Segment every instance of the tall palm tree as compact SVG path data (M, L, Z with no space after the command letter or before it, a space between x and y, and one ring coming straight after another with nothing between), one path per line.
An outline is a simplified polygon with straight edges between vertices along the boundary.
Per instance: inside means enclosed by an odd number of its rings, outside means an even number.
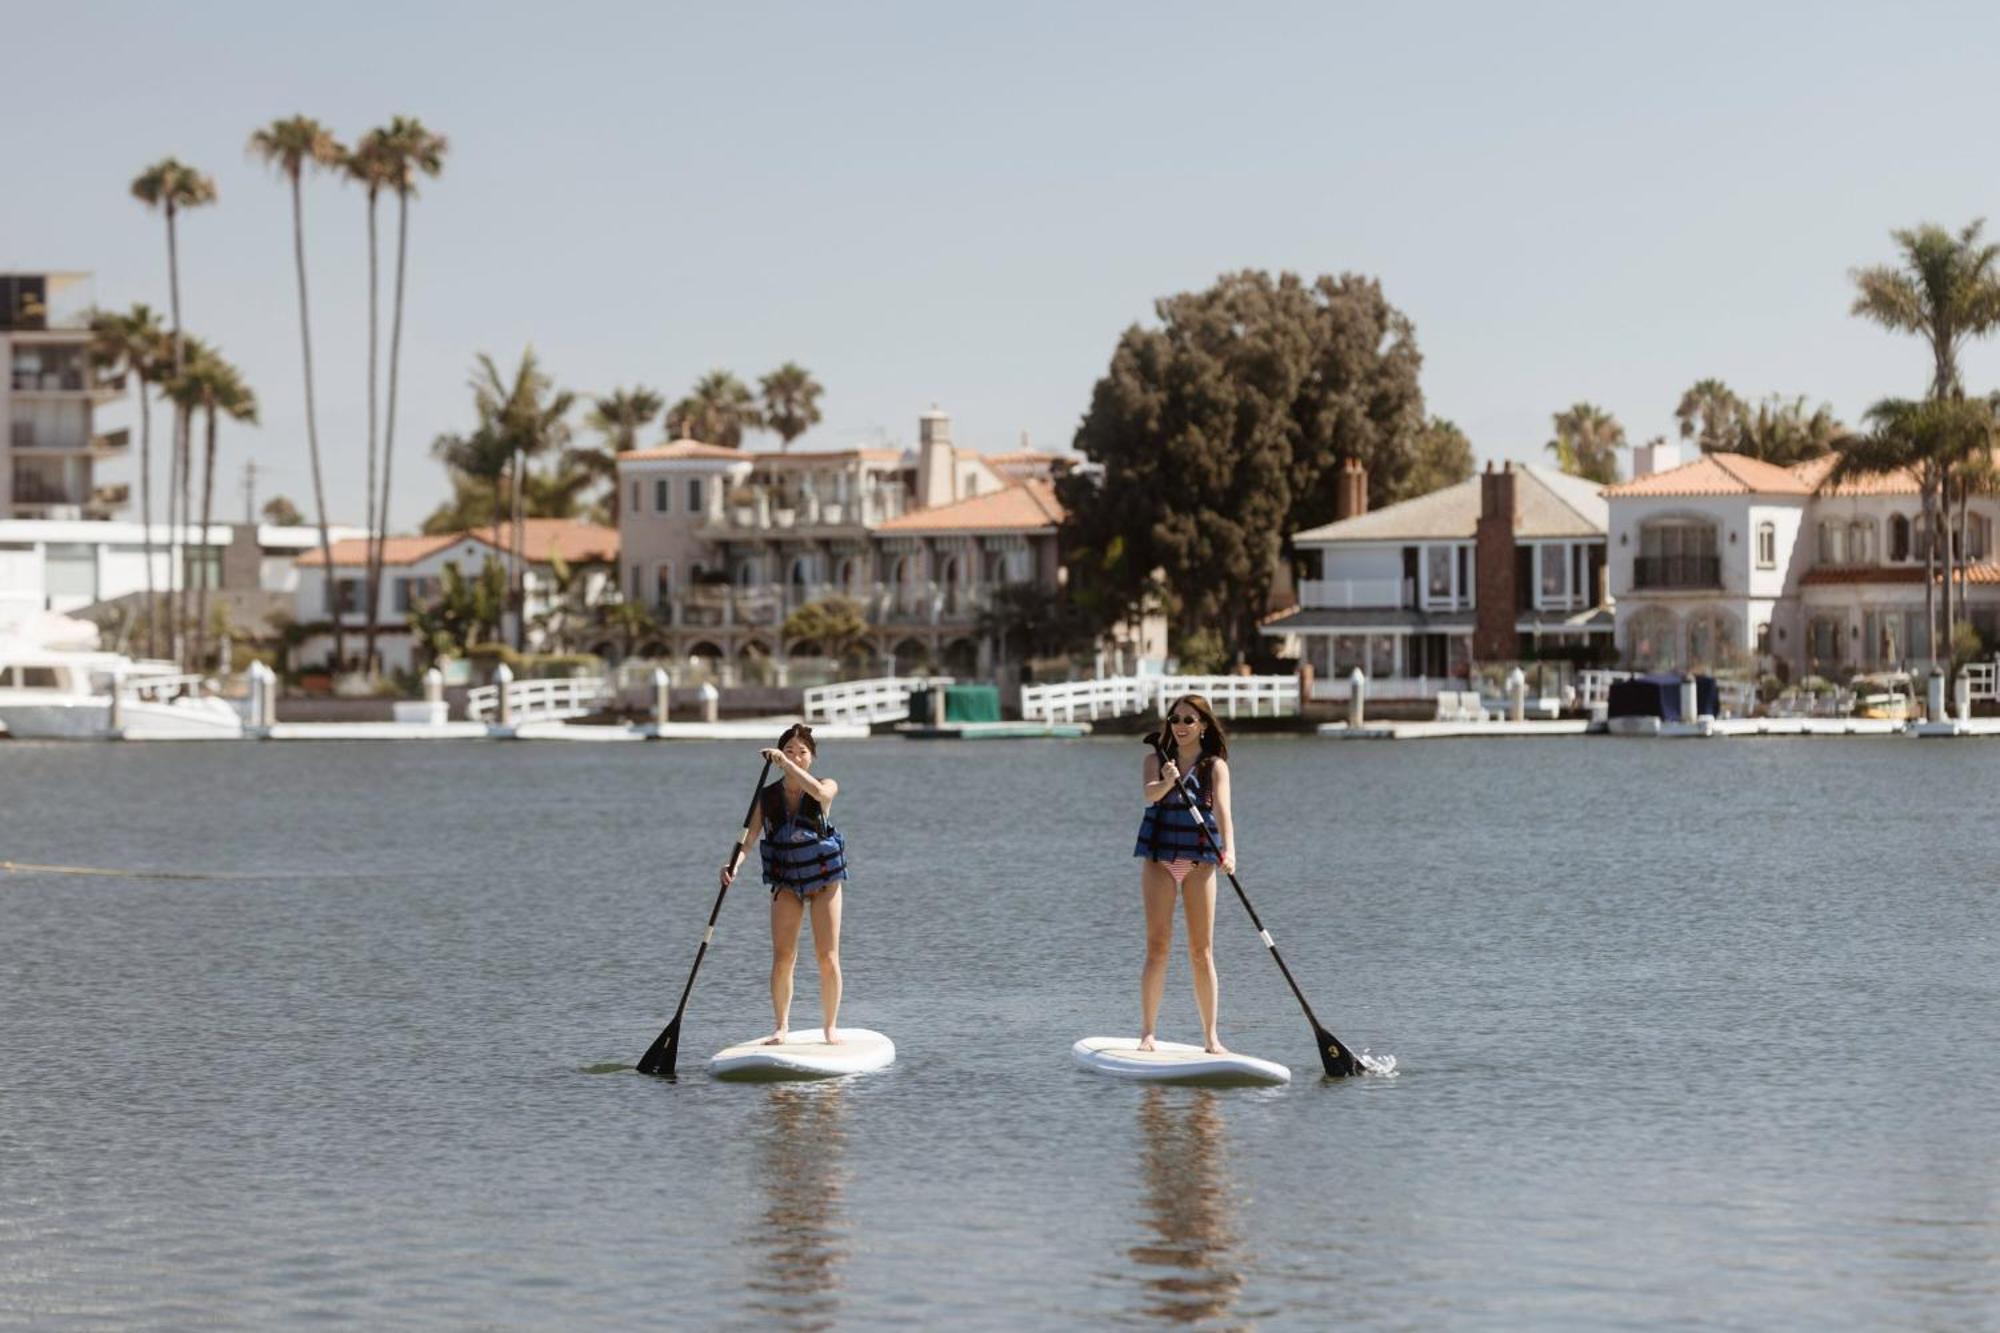
M371 133L386 182L398 198L398 243L393 315L388 366L389 373L388 394L383 435L381 494L376 510L380 533L373 544L367 578L367 656L373 663L382 568L382 552L389 520L401 334L405 296L410 202L419 176L439 177L448 145L444 136L433 133L415 118L396 116L387 128Z
M1580 402L1563 412L1553 415L1554 436L1544 447L1556 457L1561 471L1589 480L1608 484L1618 480L1617 449L1626 446L1624 429L1610 413L1588 402Z
M1675 411L1681 439L1695 441L1703 453L1736 450L1746 406L1721 380L1712 377L1700 380L1684 392Z
M1964 399L1957 356L1966 339L1985 336L2000 326L2000 247L1982 240L1983 219L1976 219L1954 234L1931 222L1890 233L1902 253L1900 267L1879 265L1851 272L1858 293L1850 312L1894 331L1912 333L1924 338L1934 360L1929 397L1935 401ZM1925 509L1930 520L1948 511L1953 466L1948 461L1931 477L1934 490L1925 492ZM1948 521L1943 526L1947 583L1955 571L1957 556ZM1949 628L1949 593L1947 589L1947 632ZM1940 531L1932 526L1933 546Z
M187 360L181 373L169 384L168 393L190 418L196 410L206 414L206 429L199 531L205 540L212 515L213 487L219 417L226 416L237 421L256 423L258 412L255 396L241 377L240 372L217 353L206 349ZM209 585L207 557L204 551L203 574L197 587L192 660L195 671L205 668Z
M139 201L163 213L166 224L169 264L173 359L171 373L178 377L185 365L178 275L177 216L181 211L213 204L218 196L214 180L171 156L150 166L131 182L130 193ZM186 416L177 414L170 478L177 472L181 523L186 526L189 468ZM174 628L176 656L182 653L185 578L177 557L170 590L180 584ZM170 505L170 543L178 553L172 522Z
M761 400L761 418L764 425L780 436L782 452L788 451L793 440L822 420L818 401L824 390L808 371L794 362L788 361L776 370L760 378Z
M505 494L516 453L528 460L565 449L572 437L567 418L577 399L573 391L557 389L530 348L525 350L510 381L489 354L479 354L471 381L477 424L469 433L439 435L431 451L453 474L490 487L494 497L492 510L496 545L501 545L499 526L508 509Z
M253 133L249 142L249 152L285 177L291 192L295 259L304 374L305 411L313 489L318 512L321 555L329 572L333 571L328 514L317 430L302 205L302 176L305 169L334 170L344 167L348 154L330 130L312 118L299 115L279 120ZM337 667L344 657L342 618L337 614L332 618L333 659Z
M733 373L718 369L702 377L687 396L676 403L668 412L667 423L670 434L678 438L690 438L727 448L739 448L744 432L763 424L751 391Z
M1809 411L1805 395L1789 400L1773 394L1739 418L1737 439L1732 443L1735 450L1771 463L1786 466L1828 454L1848 432L1825 403Z
M158 612L151 521L150 386L160 378L166 360L171 356L166 333L156 313L144 304L135 304L128 313L96 312L91 319L91 357L100 367L130 376L139 406L140 426L140 505L145 573L145 652L148 657L158 656L157 625Z
M379 410L378 401L379 331L379 246L377 224L377 207L382 190L389 184L392 169L384 130L378 129L366 133L346 158L346 178L362 186L366 203L368 254L367 411L364 522L366 529L363 579L374 570L379 528L376 517ZM371 603L366 617L364 667L373 669L375 611ZM336 602L336 621L342 611Z
M628 389L617 389L607 396L594 399L585 424L601 437L602 447L570 449L564 457L565 467L582 471L590 480L590 484L609 483L608 515L613 526L617 523L620 511L620 496L617 481L617 456L638 448L639 432L661 413L665 403L662 395L644 385Z

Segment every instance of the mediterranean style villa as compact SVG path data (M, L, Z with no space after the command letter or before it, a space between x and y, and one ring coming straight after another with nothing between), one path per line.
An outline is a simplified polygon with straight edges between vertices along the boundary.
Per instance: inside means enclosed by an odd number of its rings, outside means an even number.
M1292 536L1303 570L1296 607L1266 622L1262 631L1281 640L1280 652L1312 667L1314 698L1346 698L1351 671L1361 669L1375 697L1416 699L1457 687L1477 663L1531 659L1604 660L1610 657L1613 617L1606 598L1607 505L1596 484L1535 465L1504 465L1431 493L1367 512L1366 472L1352 459L1344 462L1336 493L1336 521Z
M1784 468L1739 454L1716 453L1658 470L1642 462L1634 480L1607 488L1618 645L1625 663L1645 669L1750 666L1794 677L1907 668L1929 661L1924 583L1930 538L1915 477L1902 472L1827 489L1832 456ZM2000 638L2000 565L1993 564L1993 525L2000 498L1974 496L1966 532L1969 605L1957 618L1971 622L1989 644Z
M900 674L928 667L955 675L991 678L1010 655L979 623L1000 589L1028 584L1053 589L1063 581L1056 536L1062 515L1051 480L1061 456L1027 451L990 455L953 445L949 415L934 408L921 417L917 449L862 448L839 451L753 452L685 440L618 456L620 564L623 596L649 607L659 628L642 652L722 672L728 666L755 676L767 661L823 657L825 644L784 638L782 624L799 606L836 596L853 600L869 627L867 656Z

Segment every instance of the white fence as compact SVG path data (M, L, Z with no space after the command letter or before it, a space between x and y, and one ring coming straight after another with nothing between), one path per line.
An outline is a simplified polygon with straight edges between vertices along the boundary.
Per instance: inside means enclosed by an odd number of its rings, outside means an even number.
M1960 676L1968 682L1971 701L1991 701L2000 698L2000 680L1996 680L1996 661L1968 663L1960 668Z
M611 691L602 679L591 677L519 680L506 685L511 722L546 721L585 716L596 711L610 701ZM467 715L474 721L497 720L499 708L499 685L473 687L467 694Z
M1116 677L1028 686L1022 689L1021 710L1024 721L1065 722L1132 715L1161 710L1182 694L1200 694L1207 698L1217 714L1225 718L1296 715L1301 707L1297 676L1220 676Z
M811 723L831 722L872 724L905 720L909 717L909 697L912 690L947 686L953 683L951 676L877 678L812 687L804 690L803 709L806 720Z

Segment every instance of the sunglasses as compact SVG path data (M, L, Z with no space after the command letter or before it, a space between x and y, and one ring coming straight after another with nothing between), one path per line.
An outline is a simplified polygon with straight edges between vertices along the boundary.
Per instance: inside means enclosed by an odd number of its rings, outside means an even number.
M1195 715L1183 715L1170 718L1171 725L1182 726L1194 726L1201 724L1201 719Z

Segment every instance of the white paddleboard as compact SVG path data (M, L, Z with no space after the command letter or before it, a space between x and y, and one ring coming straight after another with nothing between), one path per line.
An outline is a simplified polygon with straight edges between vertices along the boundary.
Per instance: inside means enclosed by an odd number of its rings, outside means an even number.
M1137 1038L1089 1037L1077 1041L1072 1048L1074 1059L1087 1070L1113 1077L1134 1080L1215 1086L1284 1084L1290 1082L1291 1071L1282 1064L1239 1053L1210 1054L1198 1046L1157 1040L1153 1051L1139 1051Z
M745 1081L797 1080L830 1078L882 1069L895 1061L895 1045L883 1034L867 1029L843 1027L837 1029L841 1041L829 1045L820 1029L791 1032L783 1044L767 1044L761 1039L734 1045L716 1053L709 1060L709 1072L718 1079Z

